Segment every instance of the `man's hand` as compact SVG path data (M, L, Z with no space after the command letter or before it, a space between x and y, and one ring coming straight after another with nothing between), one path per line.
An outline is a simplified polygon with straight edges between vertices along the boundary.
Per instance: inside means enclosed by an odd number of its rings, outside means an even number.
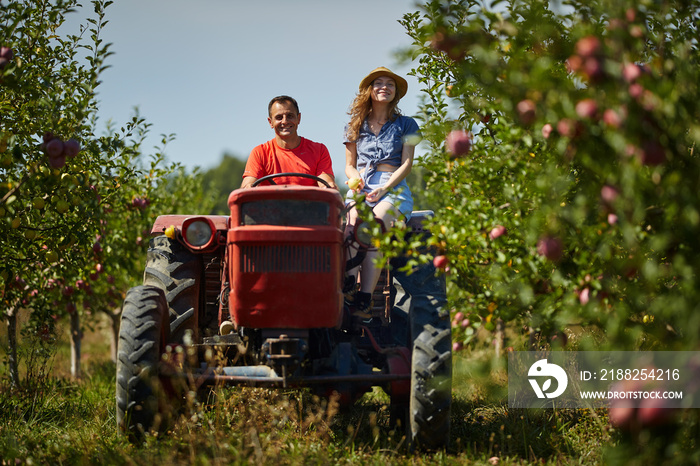
M338 188L336 184L335 185L335 180L327 174L325 173L321 173L318 177L327 182L329 186L333 189L338 190ZM321 183L317 184L321 187L326 188L326 186Z
M257 178L250 176L246 176L248 177L244 177L240 188L250 188L255 181L257 181Z

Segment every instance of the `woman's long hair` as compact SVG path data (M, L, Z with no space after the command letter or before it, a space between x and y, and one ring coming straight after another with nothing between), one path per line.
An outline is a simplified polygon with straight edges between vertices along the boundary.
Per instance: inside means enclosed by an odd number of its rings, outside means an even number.
M371 94L372 90L372 83L367 88L358 92L348 112L350 116L350 121L348 125L347 136L347 141L355 142L359 138L360 128L365 119L370 115L372 108ZM401 114L400 110L397 106L400 99L397 90L395 97L390 104L389 111L392 120L397 116Z

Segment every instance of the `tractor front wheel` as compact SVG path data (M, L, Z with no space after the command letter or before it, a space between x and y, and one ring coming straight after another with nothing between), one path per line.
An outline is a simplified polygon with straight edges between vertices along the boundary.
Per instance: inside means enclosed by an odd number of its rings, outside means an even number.
M118 430L133 440L141 439L144 433L163 427L164 420L159 405L162 394L162 386L159 379L159 363L169 335L168 308L163 291L157 287L147 286L139 286L130 289L127 293L123 307L119 336L118 356L116 367L116 413Z
M162 289L165 293L169 316L170 330L170 343L185 344L185 334L190 331L194 343L198 342L199 335L198 320L200 306L201 258L194 254L177 241L162 235L151 239L147 255L147 261L144 276L144 285L150 285Z

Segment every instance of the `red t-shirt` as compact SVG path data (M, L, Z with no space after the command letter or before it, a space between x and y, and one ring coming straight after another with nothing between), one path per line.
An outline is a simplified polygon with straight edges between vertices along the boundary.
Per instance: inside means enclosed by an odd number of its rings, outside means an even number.
M318 176L325 173L334 179L331 160L329 152L324 144L301 138L301 143L295 149L289 150L280 148L274 139L255 147L248 158L243 174L243 178L251 176L257 179L270 174L290 172L303 173ZM317 182L311 179L299 177L281 177L273 179L274 183L279 185L288 184L318 186Z

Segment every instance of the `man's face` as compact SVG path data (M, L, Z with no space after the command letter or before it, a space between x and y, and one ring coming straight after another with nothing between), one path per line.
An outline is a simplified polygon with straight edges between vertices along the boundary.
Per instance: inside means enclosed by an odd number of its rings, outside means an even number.
M285 139L297 136L297 128L300 122L301 114L297 112L293 104L290 102L282 101L284 102L275 102L270 109L270 115L268 119L271 127L280 138Z

